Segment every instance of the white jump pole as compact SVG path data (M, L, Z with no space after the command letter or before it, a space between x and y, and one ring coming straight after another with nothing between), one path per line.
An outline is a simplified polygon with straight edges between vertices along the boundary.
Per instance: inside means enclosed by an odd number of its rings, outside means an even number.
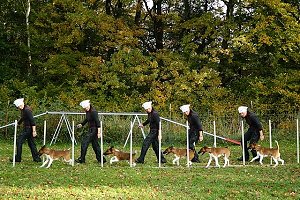
M242 149L243 155L242 153L243 159L243 165L245 165L245 154L244 149L245 145L244 138L244 126L243 121L241 121L241 125L242 137Z
M15 162L16 148L16 144L17 130L17 126L18 124L16 119L15 121L14 125L15 124L14 139L14 143L13 158L13 167L15 167Z
M133 155L132 157L133 153L133 139L132 134L133 136L133 130L134 122L131 122L130 135L130 167L133 167Z
M213 121L214 131L214 147L218 146L216 144L216 138L217 140L216 135L216 125L215 121Z
M46 145L46 120L44 120L44 131L43 129L44 132L43 145ZM44 164L45 159L44 155L43 158L43 162Z
M72 124L72 166L74 166L74 165L75 157L74 159L75 155L74 143L75 141L75 123L73 119Z
M300 160L299 157L300 157L299 154L300 156L299 151L299 119L296 120L297 132L297 162L298 164Z
M272 147L272 133L271 120L269 120L269 143L271 149ZM272 164L272 156L270 159L270 164Z
M100 131L101 133L100 137L100 141L101 155L101 167L103 167L103 130L102 121L100 121Z
M162 131L161 120L159 123L159 131L158 135L159 145L159 153L158 157L159 161L158 164L159 162L159 169L161 166L161 141L162 137L161 132Z
M190 167L189 160L190 160L189 155L189 129L188 120L186 123L186 128L187 126L186 130L187 144L187 167Z

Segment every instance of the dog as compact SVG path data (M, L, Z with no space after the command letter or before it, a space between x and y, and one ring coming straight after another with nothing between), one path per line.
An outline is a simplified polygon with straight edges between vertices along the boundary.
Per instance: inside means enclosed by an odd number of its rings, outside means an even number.
M283 166L284 164L284 160L280 158L279 145L277 141L275 139L276 145L277 143L277 148L267 148L260 146L262 145L256 144L254 143L249 145L248 149L256 150L257 154L257 156L253 158L250 162L252 162L259 158L259 161L261 165L263 164L262 161L264 157L271 156L275 163L274 167L276 167L278 165L278 161L280 161Z
M104 153L104 155L112 155L110 154L114 155L110 160L110 164L114 163L112 162L117 162L123 160L127 160L129 164L130 162L130 153L123 152L117 149L112 146L111 147L107 149ZM135 151L136 152L132 153L132 165L135 166L136 166L136 163L134 161L134 156L135 156L137 152Z
M224 168L226 165L229 166L229 163L230 149L229 150L226 146L225 148L221 147L217 148L213 147L209 147L206 146L202 147L198 153L199 154L203 153L202 154L202 155L207 152L210 156L209 160L206 166L207 169L209 167L212 160L214 158L216 165L216 167L220 167L219 162L218 164L218 159L220 156L224 156L224 160L225 162L223 166Z
M188 156L187 155L187 149L176 148L172 146L168 147L163 153L163 154L168 155L169 153L173 153L175 155L175 159L173 160L173 164L177 163L178 167L179 166L179 162L180 158ZM189 150L189 165L193 165L192 164L191 160L194 158L195 152L193 150Z
M46 160L44 162L40 167L44 167L48 163L47 167L45 168L49 168L54 160L60 160L58 159L63 158L65 162L66 162L71 165L72 164L72 160L70 156L70 149L66 150L54 150L46 147L46 145L44 145L38 152L40 156L43 155L47 156L46 157Z

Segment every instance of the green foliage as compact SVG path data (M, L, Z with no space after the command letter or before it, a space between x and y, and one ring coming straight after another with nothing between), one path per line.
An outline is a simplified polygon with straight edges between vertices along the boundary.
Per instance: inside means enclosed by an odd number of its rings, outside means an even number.
M57 110L73 111L79 109L78 103L84 99L90 99L98 110L110 112L126 112L141 111L142 102L152 100L156 108L163 114L171 114L180 118L179 106L189 102L196 111L203 113L209 112L218 117L235 112L238 105L254 103L257 109L273 108L272 113L299 112L299 73L300 59L299 48L300 44L299 7L294 1L264 0L224 1L227 7L221 8L209 1L192 2L188 1L156 1L152 10L138 9L135 1L112 1L108 2L69 0L31 1L32 8L29 16L30 26L31 49L28 49L24 6L28 2L8 0L0 3L1 10L0 14L3 21L0 25L0 57L1 113L6 113L7 102L23 96L36 111ZM29 50L32 57L32 64L30 67L28 58Z

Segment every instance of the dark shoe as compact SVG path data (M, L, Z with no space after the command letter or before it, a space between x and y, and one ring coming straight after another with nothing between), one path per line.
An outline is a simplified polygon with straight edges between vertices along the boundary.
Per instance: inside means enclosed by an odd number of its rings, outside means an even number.
M103 159L103 164L107 162L106 159ZM101 166L101 160L97 162L100 164Z
M13 158L9 158L9 161L12 162L13 162ZM22 161L15 160L16 163L18 163Z
M236 160L240 161L243 161L243 157L241 157ZM245 158L245 161L249 161L249 159Z
M80 163L85 163L85 161L80 158L76 159L75 158L75 162Z
M200 163L200 160L198 159L192 159L191 162L198 163Z
M142 161L138 159L137 158L135 162L137 163L144 164L144 161Z
M32 161L37 162L41 162L42 161L41 158L37 157L39 158L37 158Z
M167 162L166 159L162 159L161 162L163 164Z

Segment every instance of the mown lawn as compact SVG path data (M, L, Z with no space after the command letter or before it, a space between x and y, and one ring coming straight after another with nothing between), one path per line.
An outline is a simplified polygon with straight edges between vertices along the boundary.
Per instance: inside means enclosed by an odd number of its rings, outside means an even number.
M208 155L201 156L201 162L194 165L190 168L185 167L185 161L181 161L181 166L177 167L172 165L173 155L166 156L168 163L164 164L162 168L158 168L152 149L149 149L145 164L130 168L126 162L120 162L112 165L105 163L103 169L98 165L91 147L89 147L86 164L78 164L73 167L65 164L59 161L54 161L50 169L40 168L41 163L32 162L27 144L23 144L23 161L13 168L8 159L12 154L12 144L7 142L0 142L0 199L146 199L265 199L300 199L300 173L299 164L296 163L296 152L295 145L290 143L290 141L281 141L282 158L286 161L286 165L275 168L270 167L270 159L265 157L264 161L265 165L261 166L256 163L239 166L241 163L236 161L236 158L240 156L240 150L238 146L228 146L232 149L231 167L225 168L204 168L208 160ZM76 145L76 158L79 154L80 146ZM54 148L64 148L59 145L55 145ZM223 160L220 160L220 164L223 164ZM139 151L140 147L135 148Z

